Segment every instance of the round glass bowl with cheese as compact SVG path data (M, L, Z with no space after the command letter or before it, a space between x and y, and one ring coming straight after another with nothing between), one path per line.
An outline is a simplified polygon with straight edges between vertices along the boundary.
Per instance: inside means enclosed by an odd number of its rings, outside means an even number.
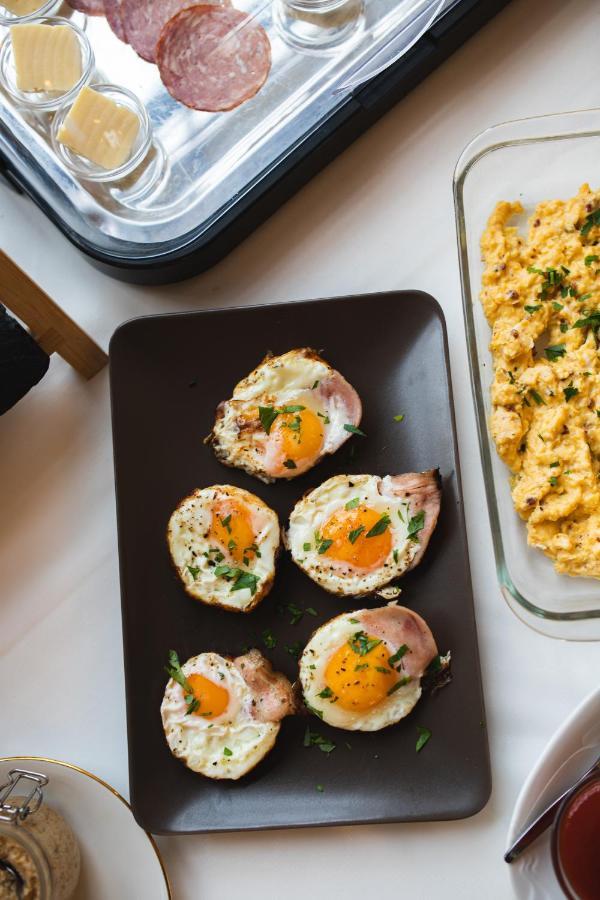
M61 5L61 0L21 0L7 0L8 5L0 4L0 26L7 27L16 24L26 23L42 16L45 16Z
M112 181L129 176L145 159L153 142L151 121L143 104L132 92L120 86L109 84L94 84L85 90L91 98L91 92L96 92L103 98L111 101L137 117L139 126L127 158L118 165L105 166L75 150L61 139L75 104L79 103L81 98L74 98L61 105L54 117L51 129L51 138L53 149L65 167L80 178L95 182ZM86 114L85 119L89 122L90 116ZM97 138L102 139L101 129Z
M71 102L92 76L95 62L91 45L84 31L71 21L60 17L36 17L28 17L26 22L22 19L13 22L0 47L0 85L19 106L42 112L52 112L65 103ZM14 35L14 28L31 28L31 26L59 27L66 30L61 33L69 42L75 53L79 51L81 64L79 76L68 89L25 90L20 86L15 56ZM38 67L40 59L48 59L48 55L42 52L39 44L31 42L31 65ZM64 57L64 42L56 46L56 56L53 74L60 74L58 67Z

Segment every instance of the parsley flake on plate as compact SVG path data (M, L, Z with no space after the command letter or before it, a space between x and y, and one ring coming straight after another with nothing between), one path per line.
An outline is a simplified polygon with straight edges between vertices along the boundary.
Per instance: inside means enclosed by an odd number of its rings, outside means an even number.
M416 726L419 735L418 739L416 743L416 752L420 752L427 743L432 736L432 732L427 728L420 726Z

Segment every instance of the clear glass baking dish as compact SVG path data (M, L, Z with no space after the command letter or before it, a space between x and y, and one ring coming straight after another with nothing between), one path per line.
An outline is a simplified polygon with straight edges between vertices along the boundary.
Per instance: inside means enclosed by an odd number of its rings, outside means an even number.
M585 110L576 112L532 118L500 124L481 133L464 150L457 164L454 179L455 210L468 352L483 469L498 577L502 593L512 610L532 628L550 636L574 640L600 640L600 581L557 574L550 560L527 544L525 526L513 508L509 483L509 471L497 454L487 425L491 408L489 391L493 376L491 355L489 351L490 331L479 298L483 266L480 249L480 238L495 203L500 200L520 200L525 210L523 225L537 202L546 199L572 197L583 182L600 186L600 110Z

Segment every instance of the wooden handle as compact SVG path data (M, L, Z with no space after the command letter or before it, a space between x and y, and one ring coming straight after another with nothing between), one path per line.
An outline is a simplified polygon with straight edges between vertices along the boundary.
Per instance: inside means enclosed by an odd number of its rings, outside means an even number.
M0 249L0 301L28 326L35 340L42 349L49 354L56 352L87 379L91 378L107 364L108 358L102 349L22 270Z

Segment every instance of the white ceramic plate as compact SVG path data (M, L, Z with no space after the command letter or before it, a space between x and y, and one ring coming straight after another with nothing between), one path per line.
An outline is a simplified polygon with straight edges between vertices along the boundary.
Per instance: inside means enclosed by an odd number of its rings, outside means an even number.
M593 763L600 753L600 687L583 701L557 731L547 746L524 784L516 803L509 829L507 843L508 848L528 824L534 819L555 799L571 786ZM553 869L550 848L550 829L510 865L511 878L515 895L518 900L564 900L564 896L556 880Z
M152 837L137 825L127 802L109 785L90 773L68 763L34 757L0 758L0 785L6 781L9 770L13 768L24 768L47 775L50 781L44 789L44 797L48 804L63 814L77 836L81 851L82 866L80 882L72 900L106 900L110 898L142 898L146 900L171 900L172 896L165 870Z

